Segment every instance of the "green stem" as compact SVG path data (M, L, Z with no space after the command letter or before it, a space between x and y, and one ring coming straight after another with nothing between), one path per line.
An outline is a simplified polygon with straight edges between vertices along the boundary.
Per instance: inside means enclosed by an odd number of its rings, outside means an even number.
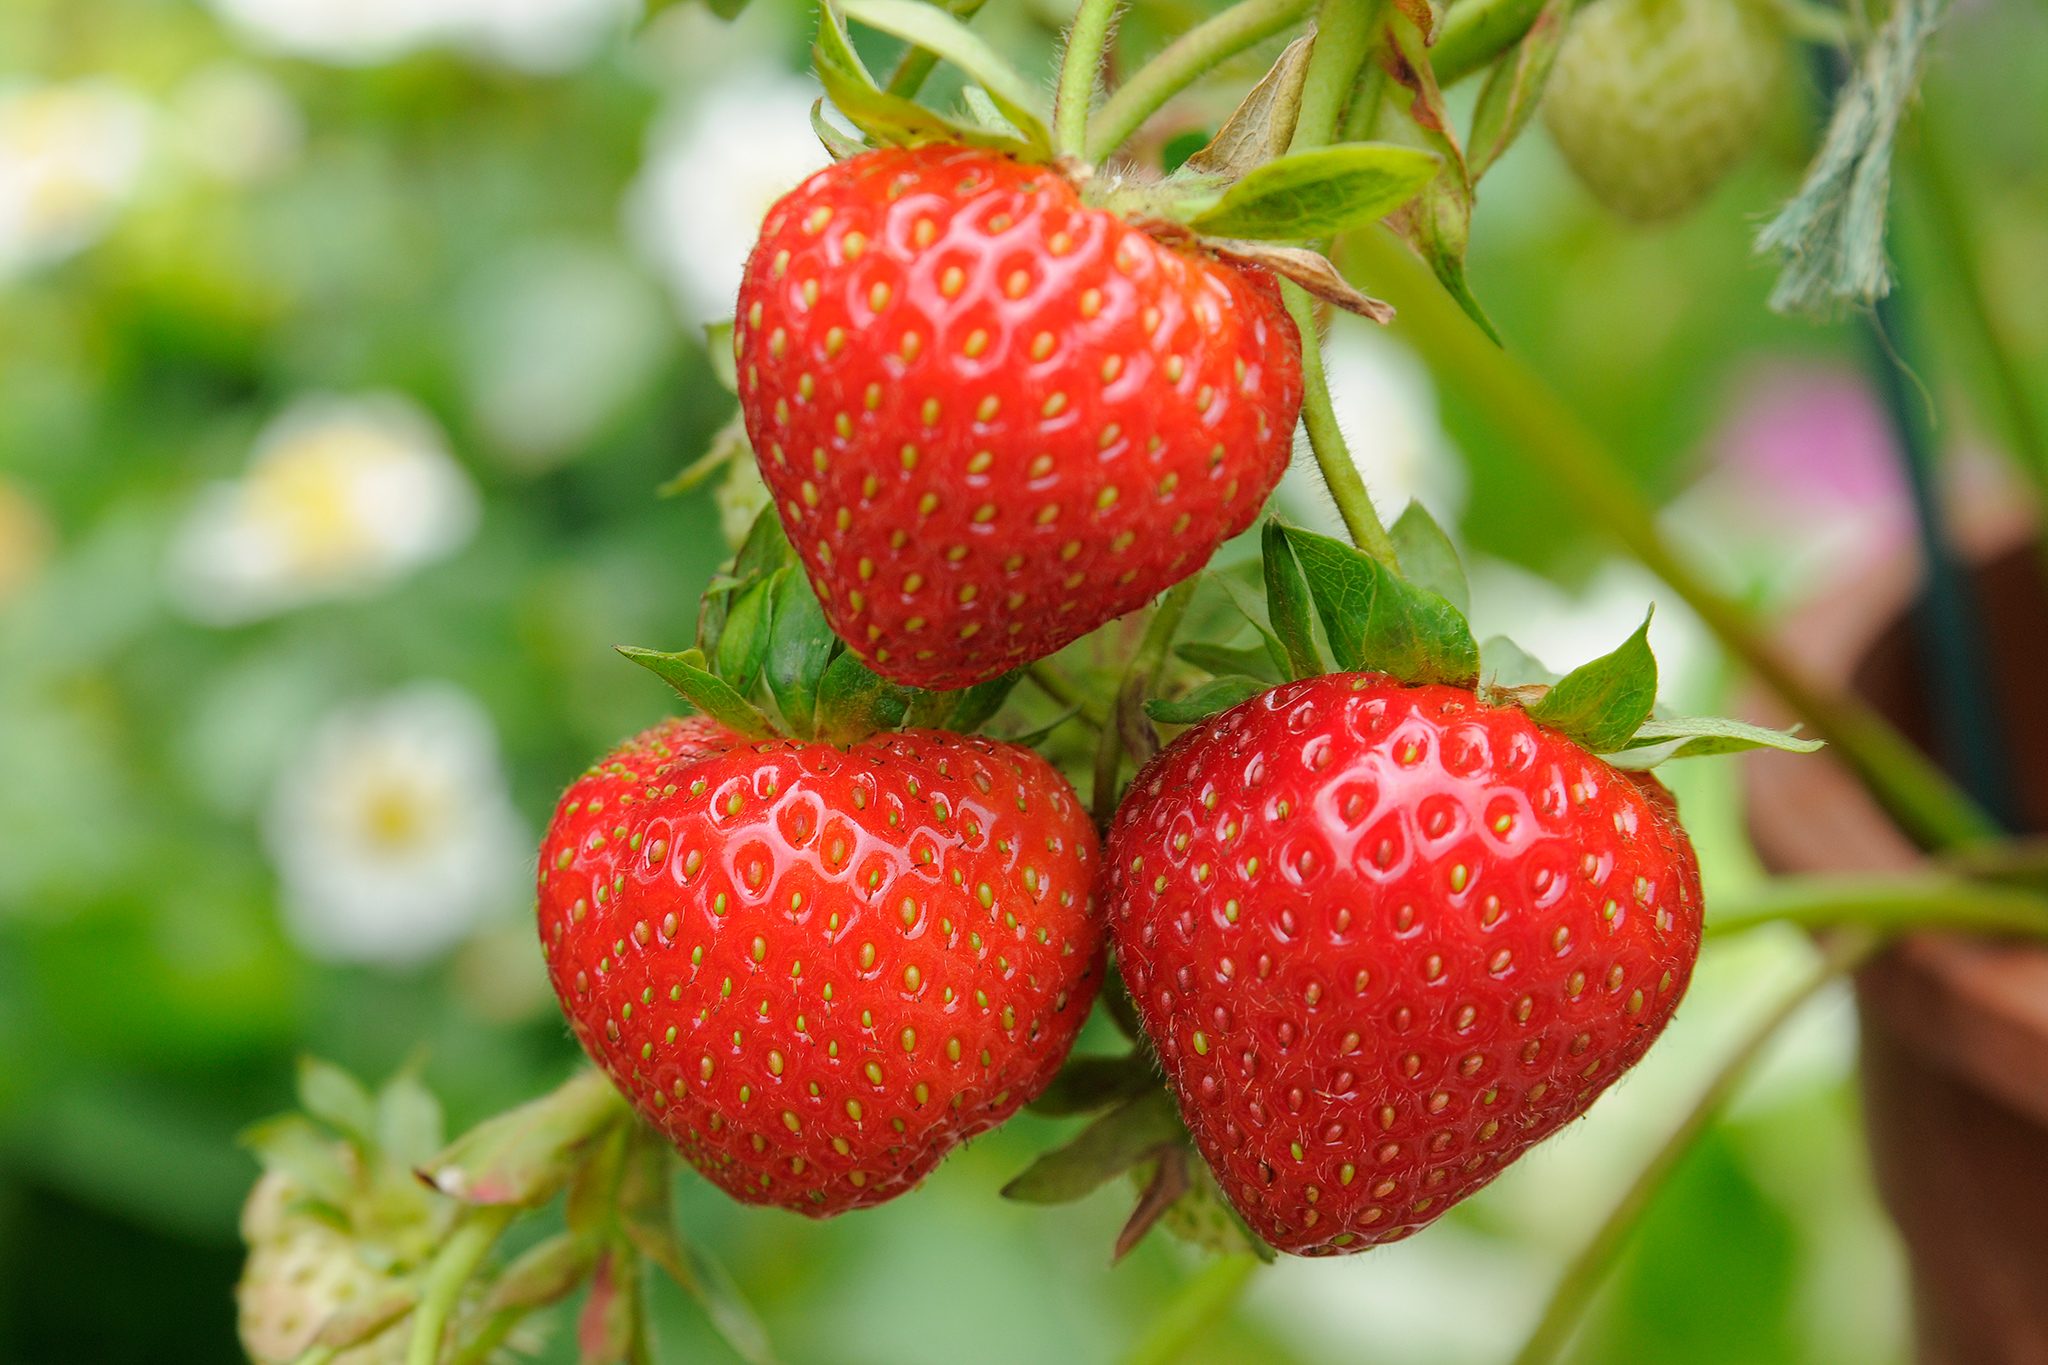
M1747 1034L1711 1078L1691 1108L1647 1162L1589 1240L1567 1266L1536 1327L1516 1359L1516 1365L1546 1365L1559 1359L1588 1307L1657 1194L1784 1025L1821 991L1868 959L1881 941L1876 935L1858 932L1841 936L1826 946L1822 961L1809 978L1783 1000Z
M459 1223L428 1268L419 1305L415 1311L406 1358L407 1365L434 1365L440 1358L443 1335L465 1285L518 1211L514 1206L492 1206L473 1210Z
M1303 420L1320 473L1354 543L1375 559L1399 573L1396 550L1376 510L1337 421L1325 373L1313 301L1300 287L1288 282L1283 285L1284 298L1300 333L1304 383Z
M1241 1296L1261 1262L1251 1254L1239 1253L1218 1257L1191 1279L1124 1357L1124 1365L1172 1365L1228 1311Z
M1580 511L1614 538L1693 609L1715 636L1846 762L1906 832L1929 847L1946 848L1997 838L1997 826L1941 771L1861 699L1826 688L1781 654L1745 608L1720 590L1666 541L1658 528L1654 510L1633 486L1622 463L1513 351L1497 346L1470 321L1416 258L1383 231L1352 234L1358 278L1367 278L1400 309L1399 334L1423 356L1444 385L1463 388L1501 431L1512 435L1524 455L1565 491Z
M291 1365L330 1365L338 1353L336 1347L319 1345L307 1349L292 1361Z
M1436 42L1430 49L1430 64L1440 87L1445 87L1490 65L1497 57L1522 39L1542 9L1545 0L1461 0L1448 8Z
M1100 701L1082 691L1071 679L1043 659L1025 667L1025 677L1058 705L1076 709L1082 720L1099 731L1108 723L1108 713Z
M1087 132L1090 109L1119 0L1082 0L1068 30L1055 101L1053 134L1056 153L1084 159L1087 151Z
M1381 6L1373 0L1322 0L1316 14L1315 36L1303 82L1300 105L1289 149L1299 151L1327 146L1334 138L1342 120L1345 103L1356 83L1376 29Z
M2048 938L2048 900L2033 892L2010 887L1984 885L1941 874L1913 876L1807 877L1772 880L1732 907L1718 908L1706 924L1709 937L1727 937L1770 923L1793 924L1809 930L1854 927L1887 933L1925 930Z
M449 1358L448 1365L487 1365L497 1350L518 1326L534 1311L529 1308L509 1308L498 1311L487 1318L474 1337L465 1343Z
M912 46L902 54L885 87L887 92L907 99L915 96L936 67L938 60L936 54L927 49ZM945 7L956 17L964 22L972 18L983 6L986 0L955 0Z
M1097 110L1090 126L1085 158L1091 164L1101 164L1174 96L1227 59L1293 25L1309 11L1314 0L1242 0L1184 33L1132 74Z
M1109 716L1099 735L1093 775L1093 812L1098 824L1106 825L1116 809L1119 792L1117 779L1124 751L1122 717L1129 707L1140 705L1162 663L1202 576L1199 572L1169 589L1161 598L1126 669Z

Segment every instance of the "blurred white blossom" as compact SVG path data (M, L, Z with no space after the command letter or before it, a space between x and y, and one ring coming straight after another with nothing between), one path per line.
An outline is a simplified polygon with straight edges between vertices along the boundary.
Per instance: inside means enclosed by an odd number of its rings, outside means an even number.
M283 85L260 69L244 63L220 62L201 69L182 81L169 98L170 128L180 154L208 175L233 184L256 181L285 170L297 156L305 138L304 116Z
M281 880L286 929L305 952L323 959L402 965L429 958L452 945L490 915L519 905L533 850L528 830L511 804L495 731L488 716L473 698L449 685L426 682L332 714L316 726L303 752L288 764L276 785L265 824L266 837Z
M628 228L643 254L668 280L685 320L697 326L732 316L745 261L770 206L829 160L810 127L810 109L820 94L815 84L780 72L758 71L717 84L692 101L664 114L653 128L646 162L626 201Z
M0 609L22 593L39 574L49 557L55 542L54 532L41 506L16 485L0 478Z
M1337 417L1354 461L1381 516L1390 525L1411 500L1420 500L1443 526L1453 529L1466 504L1467 482L1463 459L1441 424L1436 390L1427 370L1411 351L1369 326L1339 321L1324 344L1324 361ZM1340 536L1344 530L1311 456L1305 453L1294 461L1280 487L1280 498L1294 520Z
M1614 650L1639 627L1653 602L1656 608L1649 639L1658 663L1664 698L1676 706L1695 709L1716 706L1720 678L1710 637L1696 615L1656 578L1629 560L1606 561L1577 591L1500 560L1468 557L1474 635L1481 640L1501 634L1559 674Z
M311 395L297 401L262 432L245 475L202 490L173 541L168 569L169 587L178 604L194 618L220 625L244 622L318 600L366 594L453 552L472 536L480 514L477 493L432 420L409 401L392 394L360 396Z
M491 264L473 280L463 301L464 369L469 400L481 427L514 464L530 469L551 466L576 453L622 405L639 393L652 377L670 343L673 327L657 298L626 263L607 250L575 244L528 246Z
M152 109L138 94L109 80L94 78L62 83L0 85L0 279L69 256L99 238L134 194L144 168L152 130Z
M383 62L431 46L455 46L512 66L541 71L563 70L587 59L607 36L620 30L639 10L639 0L211 0L213 8L261 47L338 64L357 65Z

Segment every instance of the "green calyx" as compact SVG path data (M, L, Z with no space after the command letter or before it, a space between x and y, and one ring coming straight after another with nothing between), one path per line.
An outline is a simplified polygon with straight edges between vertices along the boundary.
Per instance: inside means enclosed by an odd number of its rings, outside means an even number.
M1411 504L1390 530L1399 570L1349 544L1273 520L1262 531L1263 609L1217 576L1260 638L1254 646L1186 645L1176 654L1212 676L1171 699L1148 702L1146 713L1160 723L1191 725L1286 680L1336 671L1382 673L1408 685L1441 684L1471 689L1489 704L1520 706L1539 724L1624 769L1644 770L1669 759L1769 748L1810 753L1820 742L1731 719L1664 715L1655 707L1659 672L1648 642L1649 617L1620 647L1559 677L1503 636L1477 643L1467 621L1468 587L1458 552L1421 504Z
M760 512L735 558L710 584L701 601L696 644L677 653L621 646L621 654L659 676L698 711L743 736L780 735L847 746L877 732L907 726L972 731L993 717L1018 679L1016 672L959 691L937 692L903 686L873 673L832 631L772 507Z

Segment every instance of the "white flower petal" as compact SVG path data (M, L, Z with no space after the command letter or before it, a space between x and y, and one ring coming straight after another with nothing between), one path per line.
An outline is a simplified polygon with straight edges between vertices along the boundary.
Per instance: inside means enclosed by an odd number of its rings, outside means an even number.
M153 110L139 95L106 79L87 79L67 83L0 85L0 278L74 254L101 236L133 195L144 168L152 132Z

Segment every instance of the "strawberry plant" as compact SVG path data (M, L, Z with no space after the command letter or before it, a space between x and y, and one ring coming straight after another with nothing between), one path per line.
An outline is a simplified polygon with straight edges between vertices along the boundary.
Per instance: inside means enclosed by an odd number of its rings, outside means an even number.
M251 1136L269 1169L249 1203L242 1335L258 1360L484 1360L518 1350L532 1315L572 1297L585 1361L651 1361L645 1274L673 1278L744 1360L772 1359L765 1333L708 1251L683 1237L668 1203L678 1159L732 1198L825 1219L909 1195L957 1146L1029 1109L1083 1123L1002 1187L1018 1203L1060 1204L1116 1183L1134 1196L1112 1258L1159 1229L1227 1258L1355 1253L1420 1232L1589 1108L1647 1053L1681 1005L1714 916L1662 762L1834 742L1905 825L1933 845L1974 841L1983 817L1873 716L1804 682L1662 539L1593 442L1516 369L1465 268L1483 175L1542 120L1594 194L1637 219L1685 213L1743 153L1786 89L1787 16L1735 0L1477 0L1453 9L1329 0L1204 142L1168 157L1136 134L1179 92L1307 17L1300 0L1247 0L1187 32L1097 101L1115 0L1085 0L1067 33L1053 106L969 22L975 6L828 0L817 15L815 133L834 160L769 208L713 355L739 412L674 490L722 475L735 513L765 489L765 505L703 597L688 648L624 648L690 709L611 750L566 787L537 851L536 928L553 995L593 1068L444 1146L432 1102L403 1078L375 1097L334 1068L308 1068L304 1107ZM1383 521L1338 429L1320 346L1334 308L1413 334L1526 428L1530 454L1706 617L1819 737L1663 709L1648 622L1606 654L1552 673L1509 638L1476 639L1461 555L1421 504ZM1781 889L1759 914L1835 931L1818 983L1845 972L1912 917L1882 921L1852 888ZM1301 428L1349 537L1341 541L1265 515ZM1565 1282L1530 1358L1554 1352L1639 1204L1631 1195ZM2038 904L1978 893L1958 872L1927 893L1951 924L2039 928ZM494 1249L528 1215L560 1221L515 1258ZM1453 119L1444 87L1484 72L1469 119ZM918 98L939 64L960 80L955 105ZM1073 1053L1098 1008L1117 1050ZM889 40L902 50L885 78L862 55Z

